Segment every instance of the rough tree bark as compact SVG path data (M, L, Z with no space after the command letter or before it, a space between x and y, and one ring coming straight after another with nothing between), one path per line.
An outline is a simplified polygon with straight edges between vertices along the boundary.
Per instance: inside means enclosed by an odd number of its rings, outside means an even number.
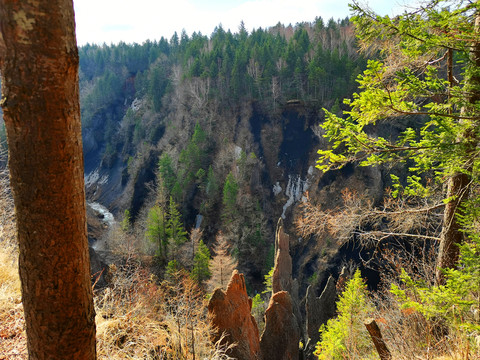
M96 359L94 310L90 280L88 247L86 229L85 201L78 82L78 53L76 44L73 5L72 0L42 0L34 1L0 0L0 67L2 75L2 99L9 151L9 164L16 211L20 255L19 262L23 303L25 312L29 359Z
M462 173L454 174L448 181L447 197L453 199L446 204L443 217L443 225L436 267L436 280L437 284L443 284L445 280L441 269L454 268L458 262L459 252L459 244L463 243L464 234L461 230L462 228L458 221L457 217L461 212L461 205L463 201L467 199L470 191L470 176Z

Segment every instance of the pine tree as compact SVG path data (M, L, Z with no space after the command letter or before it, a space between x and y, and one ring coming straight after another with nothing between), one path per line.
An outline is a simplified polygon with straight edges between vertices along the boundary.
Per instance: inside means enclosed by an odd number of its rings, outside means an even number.
M223 189L223 199L224 211L223 216L228 219L232 220L237 211L236 208L236 200L239 186L235 178L231 172L227 176Z
M174 187L177 180L175 172L173 167L172 160L168 153L164 152L160 158L158 164L158 176L161 180L162 186L166 189L169 194L173 192Z
M165 67L162 63L162 66L156 66L151 72L149 81L148 86L148 94L153 104L153 108L158 112L162 109L162 99L168 84L168 77L166 73Z
M132 230L132 223L130 211L127 208L124 212L124 216L121 224L121 228L123 232L128 233Z
M209 267L210 259L210 252L207 246L203 242L203 240L200 240L197 250L194 257L194 262L192 271L191 275L194 280L199 284L201 284L209 278L210 278L211 274Z
M347 282L345 290L340 297L337 304L338 317L330 320L320 328L321 337L321 341L317 344L315 353L319 360L331 360L354 359L358 358L365 359L374 357L374 349L363 321L371 314L373 308L367 296L366 286L362 280L360 271L357 270L352 279Z
M181 219L181 215L174 200L170 197L169 205L168 218L166 225L166 232L171 249L171 253L174 258L176 258L178 248L187 241L187 233L184 228Z
M206 195L210 198L214 198L219 188L217 180L215 174L211 165L210 165L208 169L205 189Z
M156 254L162 262L166 262L168 253L169 236L167 230L167 220L166 215L164 210L161 206L157 204L149 210L147 220L147 226L146 235L147 239L156 244L157 248Z

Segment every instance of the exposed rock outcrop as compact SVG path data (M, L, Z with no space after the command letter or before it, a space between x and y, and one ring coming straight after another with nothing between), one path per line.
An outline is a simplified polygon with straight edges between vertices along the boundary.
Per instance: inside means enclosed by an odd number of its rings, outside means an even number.
M319 340L319 329L322 324L326 324L330 318L334 317L336 310L336 300L337 294L336 287L336 283L332 276L330 276L324 289L320 296L318 299L312 286L307 287L306 302L306 323L307 341L305 353L307 360L316 358L313 354L316 344Z
M213 338L215 342L219 340L224 332L225 334L224 342L237 345L229 351L228 355L236 359L243 360L252 360L261 358L260 354L259 331L255 320L251 314L252 301L248 297L243 274L239 274L235 269L225 292L221 289L216 289L211 298L208 305L208 310L212 318L212 324L216 331Z
M261 338L260 345L264 360L297 360L299 357L299 349L300 331L297 320L293 312L293 307L291 298L288 292L281 291L274 294L271 299L265 314L265 328Z
M289 252L289 235L284 232L282 219L279 219L277 226L275 240L275 258L274 271L272 277L272 292L274 294L280 291L286 291L291 293L292 289L292 259Z

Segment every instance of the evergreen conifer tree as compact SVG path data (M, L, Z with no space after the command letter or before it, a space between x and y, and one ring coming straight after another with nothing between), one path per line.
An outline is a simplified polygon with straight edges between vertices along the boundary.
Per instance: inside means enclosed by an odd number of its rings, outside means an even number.
M181 219L181 215L174 200L170 197L169 205L168 218L166 225L166 233L168 237L168 241L172 249L172 254L175 259L176 253L179 247L187 241L187 233L184 228Z
M223 189L223 196L224 214L223 212L224 217L231 220L234 216L236 212L236 201L238 190L238 184L235 178L231 172L227 176Z
M363 359L374 358L374 348L364 325L364 321L370 314L374 310L367 296L366 286L364 283L359 270L357 270L352 279L348 281L344 290L337 303L338 317L330 320L320 328L321 340L317 345L315 353L319 360Z
M168 250L169 238L167 230L167 220L165 212L160 205L156 205L150 209L148 213L146 235L147 239L156 244L157 246L156 254L160 259L163 263L167 260Z
M208 248L204 243L201 239L194 257L194 262L192 271L191 275L194 280L199 284L201 284L208 279L212 275L209 269L210 257L210 252Z

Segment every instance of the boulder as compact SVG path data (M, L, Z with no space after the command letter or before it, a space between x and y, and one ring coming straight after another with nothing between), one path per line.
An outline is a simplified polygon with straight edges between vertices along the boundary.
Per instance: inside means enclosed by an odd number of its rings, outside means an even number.
M235 359L244 360L252 360L261 358L260 353L259 332L256 322L251 313L252 300L248 297L243 274L239 274L235 269L225 292L221 289L216 289L211 298L208 305L208 310L212 320L212 324L215 331L212 340L216 343L221 337L223 333L225 336L223 341L228 344L237 344L227 354Z
M265 313L265 328L260 341L260 345L264 360L295 360L299 359L299 350L300 330L298 326L298 322L293 312L293 307L291 298L288 292L281 291L274 294L271 299L268 307Z

